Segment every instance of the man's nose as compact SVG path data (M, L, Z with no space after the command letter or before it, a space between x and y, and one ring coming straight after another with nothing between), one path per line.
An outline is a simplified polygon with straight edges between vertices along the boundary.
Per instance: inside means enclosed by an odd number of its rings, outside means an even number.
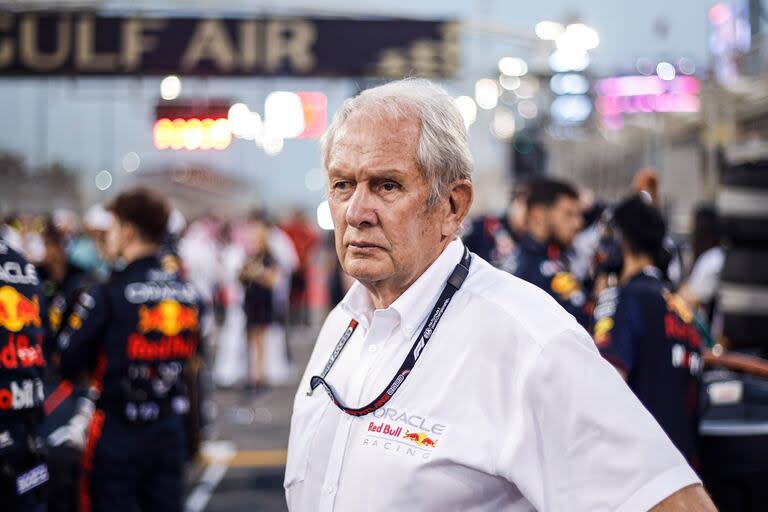
M375 199L366 186L357 186L348 203L346 214L346 220L348 225L355 227L359 227L366 224L374 226L377 222L377 217L374 206Z

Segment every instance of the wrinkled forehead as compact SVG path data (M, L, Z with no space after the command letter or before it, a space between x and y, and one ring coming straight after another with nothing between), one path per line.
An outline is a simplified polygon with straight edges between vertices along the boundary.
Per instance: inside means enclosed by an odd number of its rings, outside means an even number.
M417 167L417 151L420 133L420 121L417 116L393 115L385 110L374 108L364 108L352 113L339 128L330 151L329 171L339 167L352 168L387 164L399 167Z

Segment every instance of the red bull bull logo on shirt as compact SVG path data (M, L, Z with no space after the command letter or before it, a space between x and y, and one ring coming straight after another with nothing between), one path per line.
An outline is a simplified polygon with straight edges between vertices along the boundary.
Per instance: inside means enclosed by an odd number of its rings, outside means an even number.
M185 330L195 330L198 326L198 312L195 308L182 305L178 302L173 300L164 300L152 307L142 306L139 309L139 323L138 327L141 333L145 333L153 331L162 333L167 336L175 336Z
M12 332L18 332L29 325L41 327L39 300L36 295L29 299L18 292L16 289L9 286L4 286L0 288L0 326Z
M437 446L437 442L431 438L424 432L413 432L407 431L402 438L421 446L432 448L434 448Z

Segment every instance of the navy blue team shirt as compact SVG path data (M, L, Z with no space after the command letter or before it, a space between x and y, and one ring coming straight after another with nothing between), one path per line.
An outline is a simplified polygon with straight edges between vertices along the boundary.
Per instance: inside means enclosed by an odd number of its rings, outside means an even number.
M661 278L661 273L657 268L648 267L617 288L609 288L602 293L595 309L594 337L601 354L610 362L626 374L628 385L690 463L696 465L699 414L698 409L700 378L702 368L701 337L693 322L692 314L680 297L669 292Z
M202 314L202 303L199 295L192 285L181 278L174 268L163 268L158 254L133 261L122 270L113 272L108 282L91 288L80 296L57 340L61 351L60 372L65 379L74 379L83 371L90 372L100 396L97 407L123 412L128 420L151 420L156 413L171 406L176 413L185 412L176 399L184 399L183 370L188 359L196 352L200 339L200 318Z
M569 270L569 265L564 255L555 245L542 243L536 240L529 235L525 235L521 239L517 249L514 275L541 288L549 294L584 327L588 327L590 320L590 316L587 310L587 298L580 284Z

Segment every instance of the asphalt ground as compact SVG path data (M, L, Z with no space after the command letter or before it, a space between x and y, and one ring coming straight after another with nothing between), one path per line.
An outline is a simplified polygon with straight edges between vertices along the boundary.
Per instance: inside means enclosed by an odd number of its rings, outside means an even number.
M289 384L256 392L243 389L220 389L213 391L214 421L210 429L209 440L204 442L198 462L189 469L186 512L287 511L283 482L292 403L298 380L309 358L317 329L302 327L292 329L288 336L290 350L297 374Z

